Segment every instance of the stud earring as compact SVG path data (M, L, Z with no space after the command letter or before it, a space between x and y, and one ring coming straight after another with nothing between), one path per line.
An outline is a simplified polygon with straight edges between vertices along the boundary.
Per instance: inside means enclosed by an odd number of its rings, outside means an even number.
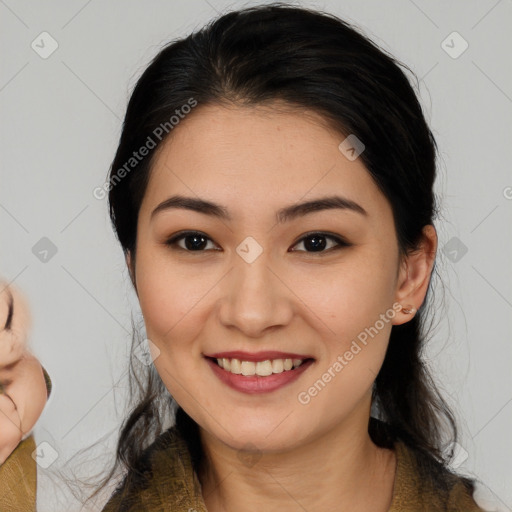
M403 306L401 310L404 314L408 314L415 313L417 311L414 307L410 306L409 308L403 308Z

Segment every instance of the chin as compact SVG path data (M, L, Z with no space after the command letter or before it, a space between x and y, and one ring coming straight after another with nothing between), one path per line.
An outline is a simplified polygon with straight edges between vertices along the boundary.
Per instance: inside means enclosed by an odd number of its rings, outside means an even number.
M229 432L231 436L222 429L218 433L220 440L233 449L245 451L255 451L276 452L292 448L298 442L300 442L300 437L297 432L293 432L289 431L285 428L279 430L275 427L281 423L282 417L273 421L264 421L256 423L252 422L230 423Z

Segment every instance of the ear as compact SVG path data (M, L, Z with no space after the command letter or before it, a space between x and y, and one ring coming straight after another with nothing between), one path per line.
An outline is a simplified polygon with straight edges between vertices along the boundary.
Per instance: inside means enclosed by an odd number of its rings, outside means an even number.
M132 260L132 256L131 251L128 250L126 253L126 262L130 276L131 281L135 289L135 290L137 294L137 290L135 276L134 260Z
M400 325L412 319L424 301L428 288L431 274L434 265L438 242L435 227L432 225L426 225L423 229L422 238L418 249L410 253L402 260L397 281L397 287L395 297L395 301L402 305L403 310L412 309L411 313L407 314L399 310L392 321L392 325Z

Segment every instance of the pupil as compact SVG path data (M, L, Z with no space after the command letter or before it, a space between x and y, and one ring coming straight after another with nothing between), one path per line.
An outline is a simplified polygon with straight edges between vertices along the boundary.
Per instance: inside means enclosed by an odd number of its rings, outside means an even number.
M206 241L204 236L200 235L189 235L189 236L185 238L185 244L188 250L195 250L202 249L206 245ZM192 243L188 243L191 239L196 241ZM197 244L197 240L202 240L198 243Z
M320 250L324 249L326 245L324 236L320 236L315 235L308 237L307 237L304 242L305 246L307 249L311 248L314 250ZM308 240L316 240L316 242L310 243L308 243ZM320 238L321 242L317 242Z

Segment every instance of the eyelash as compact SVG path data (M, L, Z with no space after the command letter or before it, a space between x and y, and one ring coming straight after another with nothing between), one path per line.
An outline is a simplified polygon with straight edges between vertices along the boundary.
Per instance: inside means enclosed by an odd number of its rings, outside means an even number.
M322 232L309 232L296 242L294 246L302 242L306 239L315 236L323 237L335 241L338 245L332 248L315 252L316 251L296 250L291 252L302 252L310 254L322 254L329 253L335 250L338 250L344 247L349 247L353 245L338 236ZM212 242L214 241L203 233L196 231L184 231L186 232L181 232L173 236L164 243L174 250L180 250L191 253L197 253L206 252L206 250L201 250L193 251L177 246L177 242L180 240L194 235L203 237Z

